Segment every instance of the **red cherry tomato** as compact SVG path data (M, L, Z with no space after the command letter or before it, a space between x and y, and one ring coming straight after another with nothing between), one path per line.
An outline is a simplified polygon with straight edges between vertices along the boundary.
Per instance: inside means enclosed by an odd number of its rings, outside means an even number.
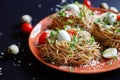
M48 35L48 32L43 32L39 38L39 42L40 44L44 44Z
M89 8L91 8L91 1L89 0L84 0L83 4L84 2L84 6L85 5Z
M120 15L118 15L117 18L117 20L120 20Z
M29 33L31 32L33 28L31 24L29 23L23 23L22 26L22 30L23 32L28 34Z
M73 35L77 34L76 30L72 29L71 30L67 30L68 33L72 35Z

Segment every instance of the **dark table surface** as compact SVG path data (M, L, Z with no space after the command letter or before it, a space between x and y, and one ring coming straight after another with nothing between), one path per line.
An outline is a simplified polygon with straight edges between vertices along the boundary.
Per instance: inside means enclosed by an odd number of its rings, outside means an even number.
M55 70L49 67L44 65L37 60L32 54L29 48L28 43L28 36L21 32L21 24L20 19L22 15L27 14L31 15L33 19L32 22L32 24L33 26L39 22L40 20L49 15L56 12L57 8L56 9L56 5L63 5L67 3L61 3L61 1L66 1L64 0L0 0L0 53L4 53L5 54L0 54L0 80L63 80L61 79L70 80L120 80L120 69L118 69L111 71L103 73L95 74L85 74L87 75L80 74L76 74L66 73L61 71ZM93 4L93 6L97 7L99 6L101 2L106 2L111 6L113 6L119 9L120 11L120 4L119 6L120 0L91 0ZM20 51L18 55L10 55L7 51L8 46L12 44L14 44L19 45L20 49ZM70 3L74 0L66 0L68 4L69 3ZM79 0L79 2L83 2L83 0Z

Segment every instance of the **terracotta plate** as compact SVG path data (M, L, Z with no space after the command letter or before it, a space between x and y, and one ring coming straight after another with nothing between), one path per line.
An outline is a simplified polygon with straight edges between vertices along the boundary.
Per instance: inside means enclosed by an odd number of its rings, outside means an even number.
M39 36L44 29L46 29L46 25L47 27L50 23L51 24L52 19L51 19L48 17L45 18L38 23L34 28L31 33L29 37L29 46L32 53L39 61L48 66L61 71L73 73L84 74L88 74L99 73L113 70L119 68L120 68L120 57L117 59L112 61L108 61L101 63L98 64L94 66L95 65L91 66L84 66L84 67L82 66L78 67L64 66L58 66L48 63L47 63L41 59L39 55L42 54L38 51L40 50L36 47L36 45L38 42ZM101 11L98 9L97 9L97 10Z

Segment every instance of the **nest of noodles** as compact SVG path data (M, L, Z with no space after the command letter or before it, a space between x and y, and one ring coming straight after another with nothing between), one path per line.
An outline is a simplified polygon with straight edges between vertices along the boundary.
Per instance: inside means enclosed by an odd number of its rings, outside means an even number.
M119 51L120 49L120 32L118 31L117 33L117 30L120 30L120 22L118 21L113 24L115 25L111 25L111 28L109 29L107 29L105 25L101 25L101 23L96 23L95 21L94 25L91 30L92 30L91 33L92 31L92 35L94 35L96 39L96 41L98 41L101 45L102 46L105 48L106 47L113 47L118 49Z
M76 29L78 30L76 37L73 36L71 42L64 41L60 41L56 40L55 36L54 39L54 43L51 44L49 40L49 37L45 44L41 44L40 47L40 57L45 61L52 64L59 65L75 66L79 66L84 64L88 64L91 63L92 60L100 61L102 58L100 51L100 48L98 43L94 41L93 36L92 38L90 34L89 39L88 37L86 41L85 35L86 36L86 32L81 30ZM78 41L75 43L73 43L75 39L76 40ZM84 32L85 34L83 34Z
M78 25L78 24L82 27L87 29L85 30L92 31L90 30L94 23L93 19L94 21L94 15L95 15L92 10L91 10L84 5L80 7L79 8L80 11L77 15L74 11L66 10L68 9L63 9L59 11L55 14L49 17L53 18L51 19L53 20L51 25L48 27L54 29L58 27L61 28L62 28L66 25L71 25L69 26Z

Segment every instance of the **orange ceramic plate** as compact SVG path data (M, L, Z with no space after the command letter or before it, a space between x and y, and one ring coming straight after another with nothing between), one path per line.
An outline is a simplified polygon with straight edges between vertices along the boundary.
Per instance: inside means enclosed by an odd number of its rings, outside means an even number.
M42 54L38 51L40 50L36 47L36 45L38 42L39 36L44 29L46 29L49 24L51 24L52 19L51 19L48 17L45 18L38 23L34 28L31 33L29 37L29 45L30 49L35 57L41 62L46 65L53 68L61 71L73 73L84 74L89 74L98 73L110 71L115 69L120 68L120 58L119 58L116 60L110 61L112 62L106 62L108 61L101 63L100 63L94 66L86 66L82 67L84 66L77 67L63 66L57 66L46 62L41 59L39 55ZM96 10L103 11L103 10L96 9Z

